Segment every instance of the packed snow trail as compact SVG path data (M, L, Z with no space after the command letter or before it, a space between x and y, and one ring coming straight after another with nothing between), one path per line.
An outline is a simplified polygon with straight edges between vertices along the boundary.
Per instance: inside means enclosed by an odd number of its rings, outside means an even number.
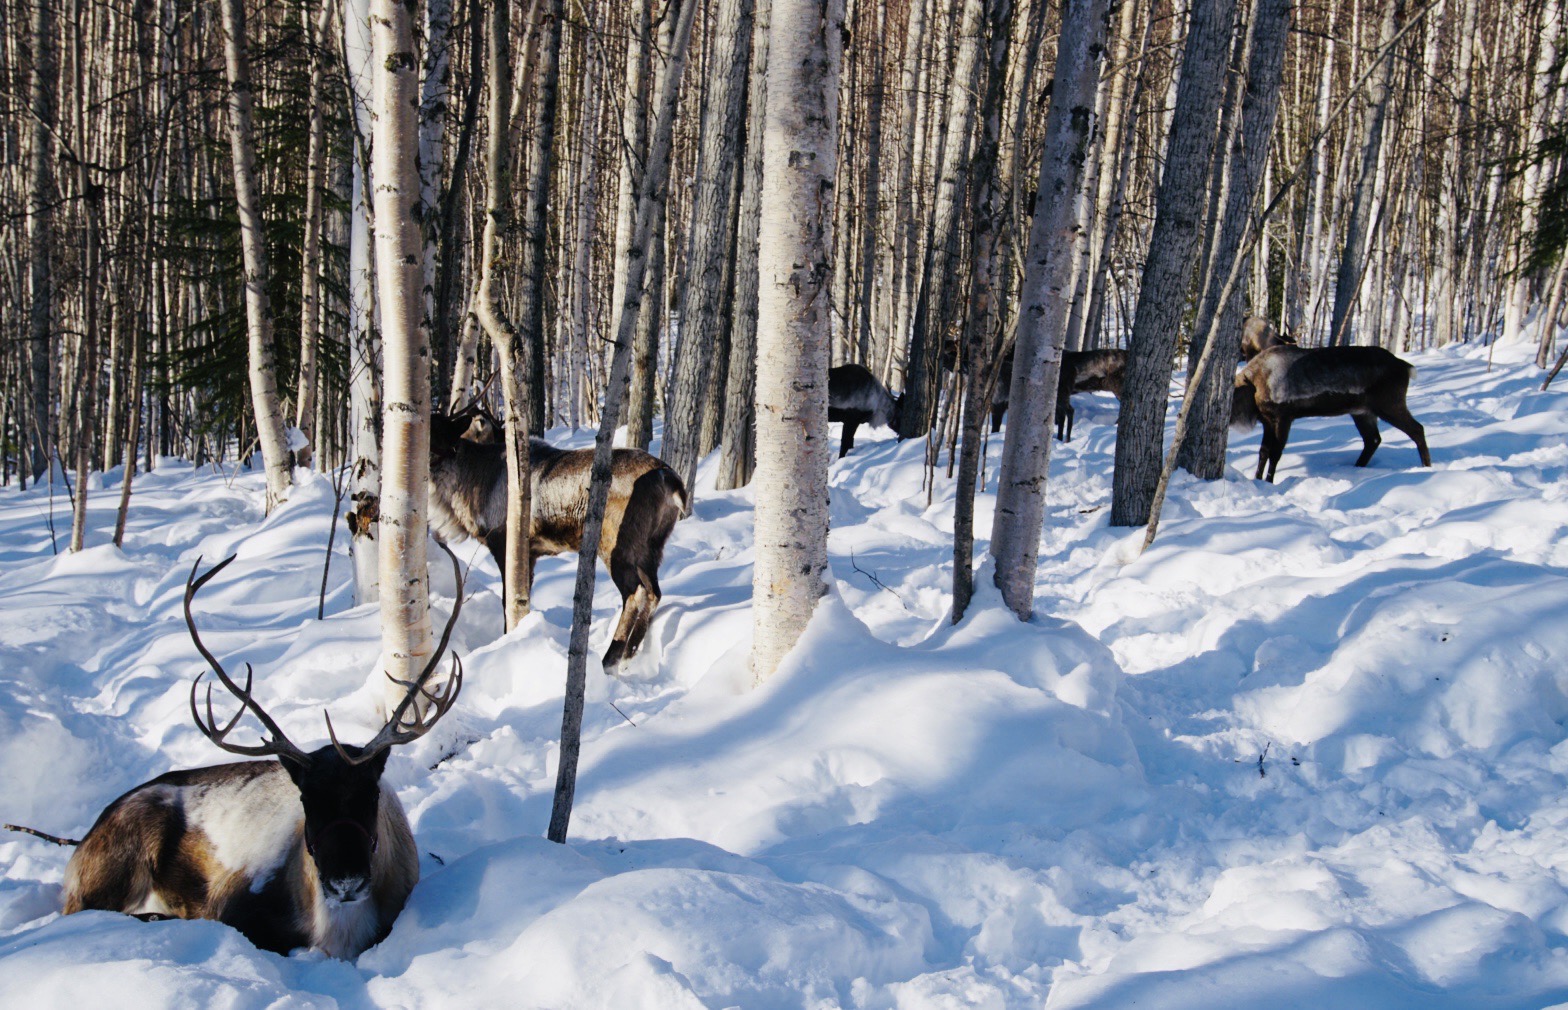
M1159 541L1139 558L1142 531L1107 527L1116 404L1108 396L1080 397L1076 440L1055 450L1033 623L1015 623L982 575L970 618L948 626L953 493L941 470L928 506L920 446L871 430L833 471L831 552L837 588L780 674L750 688L750 492L713 493L709 470L699 473L696 517L676 526L660 576L665 593L643 653L615 680L592 671L572 843L542 841L554 778L574 557L541 559L534 615L503 639L496 570L482 547L463 545L470 595L452 645L469 670L460 704L429 736L396 752L388 768L418 836L424 877L388 940L353 963L261 953L215 922L142 923L106 913L56 916L66 851L23 836L0 837L0 1006L82 1005L690 1007L1538 1007L1568 1000L1568 506L1568 392L1536 393L1540 373L1503 349L1467 348L1421 356L1409 403L1430 438L1435 467L1419 469L1410 441L1390 430L1368 469L1350 467L1361 441L1346 417L1296 422L1275 486L1250 481L1258 435L1234 438L1226 481L1174 480ZM307 478L273 517L260 516L261 478L166 462L137 480L125 549L51 554L47 492L0 490L0 818L76 835L119 793L167 769L223 761L188 719L189 684L200 668L179 609L190 563L240 557L196 602L204 638L226 664L254 663L258 696L301 747L325 740L324 707L351 740L375 731L377 612L355 608L340 536L321 622L314 617L334 492L325 478ZM119 491L115 471L92 497L90 543L106 544ZM1000 440L993 439L977 516L977 557L984 557ZM619 598L600 572L594 648L608 638ZM432 566L432 596L443 620L456 590L444 566Z

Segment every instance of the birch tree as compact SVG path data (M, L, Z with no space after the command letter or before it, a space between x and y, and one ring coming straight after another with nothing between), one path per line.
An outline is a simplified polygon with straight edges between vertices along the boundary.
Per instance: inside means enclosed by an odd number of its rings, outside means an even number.
M53 320L55 294L51 264L54 242L54 210L53 147L56 124L57 68L52 3L40 2L32 5L31 44L32 65L29 80L29 160L26 231L30 261L28 275L28 306L30 373L32 388L31 431L26 438L33 444L32 471L35 480L51 479L57 436L54 423L52 374L56 360Z
M488 129L486 153L486 206L480 256L480 277L475 312L499 354L501 369L500 380L507 407L503 421L508 485L506 531L507 547L503 563L504 601L504 628L511 630L529 612L532 566L529 551L529 530L531 518L531 473L528 447L530 412L526 409L527 383L531 368L531 347L507 315L498 283L502 235L507 227L510 195L509 146L511 63L509 4L497 3L488 7Z
M1239 356L1243 318L1242 285L1234 285L1224 305L1219 302L1247 231L1248 218L1257 203L1273 135L1290 14L1290 0L1257 0L1251 20L1248 62L1238 131L1233 149L1227 153L1226 179L1221 188L1223 206L1218 216L1207 283L1190 344L1189 360L1196 361L1202 350L1211 319L1220 317L1214 361L1235 361ZM1190 368L1187 395L1196 399L1189 421L1189 433L1178 454L1178 464L1200 478L1213 481L1223 476L1233 385L1230 368L1210 368L1194 382ZM1267 291L1254 289L1254 299L1266 302Z
M268 296L269 266L255 165L255 145L252 117L253 96L247 52L243 0L220 0L228 88L229 131L246 280L245 297L249 352L249 379L253 412L266 475L265 509L269 512L285 498L291 483L290 454L277 387L271 304Z
M1143 272L1128 357L1117 432L1111 525L1143 525L1147 519L1163 460L1163 432L1176 338L1192 278L1217 132L1217 113L1225 85L1224 68L1230 49L1235 0L1194 0L1157 204L1156 217Z
M1021 621L1031 617L1035 574L1044 515L1044 498L1057 386L1073 284L1073 252L1080 224L1073 199L1083 185L1091 137L1094 96L1113 8L1110 0L1064 0L1053 87L1041 151L1038 188L1040 203L1031 225L1018 318L1013 374L1009 394L1009 416L998 480L998 494L990 549L996 563L994 578L1006 604Z
M662 457L689 487L693 487L700 449L699 434L712 371L723 366L725 356L719 355L722 328L727 324L725 289L735 246L734 217L739 160L752 14L752 0L720 0L714 30L708 93L701 130L701 147L691 223L691 250L680 310L681 331L672 395L666 406Z
M644 298L644 277L650 258L650 244L668 198L670 157L681 81L697 3L688 2L671 30L669 60L661 89L658 116L650 144L648 168L639 178L638 203L628 246L625 301L619 310L615 347L595 444L586 513L579 547L561 737L561 753L547 838L561 844L566 840L573 805L581 738L581 724L586 688L586 669L597 556L610 487L614 436L621 399L628 393L639 302Z
M1355 343L1352 311L1360 294L1368 256L1367 248L1373 223L1374 179L1380 159L1394 57L1392 41L1402 25L1405 0L1388 0L1381 22L1377 63L1368 85L1367 112L1360 144L1360 169L1355 184L1349 221L1339 259L1330 329L1330 343L1336 346L1346 346Z
M841 15L830 0L774 0L771 8L759 236L758 365L756 395L756 487L753 650L751 667L758 682L770 676L803 632L827 586L828 489L827 374L830 350L830 242L837 143L837 47L840 43Z
M322 0L311 34L311 71L308 96L309 134L301 264L300 352L294 425L304 436L305 446L296 456L296 462L306 467L311 464L314 448L318 369L317 352L320 324L321 235L323 227L322 191L324 187L326 135L325 82L327 66L326 47L331 28L333 0Z
M377 540L381 485L381 367L376 320L375 278L372 254L371 117L373 89L373 48L368 0L345 0L342 14L345 97L349 106L351 131L351 182L349 206L348 321L349 385L349 432L351 467L350 498L355 507L346 517L351 534L350 546L354 568L356 604L365 604L379 601L379 550Z
M384 464L379 525L382 645L388 710L395 706L426 664L433 648L429 615L426 555L430 401L428 318L424 310L418 138L418 64L414 50L410 7L399 0L373 0L371 23L376 108L374 154L377 277L384 352L382 443Z
M757 0L754 15L748 82L747 131L735 255L735 289L732 296L732 335L727 380L721 456L716 483L717 490L727 490L750 483L755 463L755 419L756 345L758 298L758 242L763 161L763 130L765 126L766 82L770 32L771 0Z

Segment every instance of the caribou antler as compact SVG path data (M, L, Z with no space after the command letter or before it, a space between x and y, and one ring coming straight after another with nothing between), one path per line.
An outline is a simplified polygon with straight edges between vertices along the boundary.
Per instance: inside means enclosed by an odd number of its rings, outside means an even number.
M426 685L444 655L460 612L463 600L464 583L460 563L445 543L439 545L452 562L456 584L456 597L453 609L435 651L420 674L412 682L388 678L406 689L406 693L375 737L361 748L359 756L350 756L337 738L328 712L326 719L332 742L342 760L354 765L362 764L387 748L412 741L427 733L454 704L461 689L463 676L461 660L454 655L453 671L442 690L431 690ZM428 703L423 712L409 710L420 697Z
M308 764L309 757L290 742L279 726L254 699L252 693L253 669L246 663L246 681L243 689L230 678L217 660L200 639L192 614L191 604L196 593L217 574L235 560L236 555L231 555L199 578L195 576L202 559L198 557L188 578L184 598L184 615L193 642L220 682L243 703L241 709L220 730L213 712L212 685L208 685L206 704L206 720L202 717L197 705L197 692L205 673L199 673L191 688L190 704L192 716L200 731L221 749L240 755L257 757L274 756L288 759L302 765ZM258 745L239 745L228 742L227 737L247 711L251 711L269 734Z
M483 409L481 405L484 397L499 375L499 371L494 371L473 395L468 404L460 408L453 408L449 410L448 416L455 417L471 412L476 409Z

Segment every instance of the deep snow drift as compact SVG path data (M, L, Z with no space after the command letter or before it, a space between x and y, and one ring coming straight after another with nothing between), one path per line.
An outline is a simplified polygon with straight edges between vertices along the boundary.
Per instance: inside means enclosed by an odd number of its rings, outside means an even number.
M355 963L262 953L222 924L56 915L66 851L24 836L0 836L0 1005L698 1007L1539 1007L1568 999L1568 439L1568 391L1535 392L1540 373L1503 349L1468 348L1418 357L1410 407L1426 427L1436 466L1423 471L1408 440L1391 430L1368 470L1350 467L1360 442L1348 418L1297 422L1274 487L1249 480L1259 436L1234 437L1229 480L1174 482L1159 542L1136 558L1142 531L1107 527L1115 401L1080 397L1078 439L1054 456L1034 623L1016 624L987 588L962 626L948 625L952 483L939 477L933 504L921 488L921 448L873 431L834 471L831 547L836 587L786 668L760 689L749 689L750 496L702 487L695 515L672 535L661 579L666 594L643 654L612 680L591 664L582 774L569 846L543 841L556 762L574 557L540 562L536 614L501 640L497 574L487 554L465 545L471 595L453 642L469 672L459 707L427 738L395 752L388 770L418 836L424 876L390 937ZM184 578L194 558L240 557L197 601L205 639L225 662L256 664L258 695L302 747L325 741L324 706L352 740L372 733L378 615L353 603L339 536L323 622L314 619L333 493L326 479L306 480L272 518L260 516L261 479L167 462L137 481L126 548L51 555L46 494L0 491L0 818L78 836L118 793L167 769L226 761L189 722L188 685L201 668L179 614ZM93 543L106 544L118 490L113 472L92 505ZM593 648L602 651L619 600L601 571ZM451 608L451 574L432 566L439 621ZM990 494L979 501L978 558L989 534Z

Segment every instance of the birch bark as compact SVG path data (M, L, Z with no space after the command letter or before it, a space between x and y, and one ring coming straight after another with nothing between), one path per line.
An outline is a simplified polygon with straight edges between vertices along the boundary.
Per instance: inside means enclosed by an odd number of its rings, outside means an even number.
M428 606L428 583L426 563L430 396L428 315L425 310L418 158L418 71L409 6L399 0L374 0L371 13L375 107L373 154L374 163L377 278L384 347L383 460L379 540L383 672L386 710L394 709L427 662L433 648Z
M255 145L252 117L253 96L246 47L245 15L242 0L220 0L229 95L228 100L229 130L246 281L245 285L250 393L267 482L265 503L268 513L285 499L291 482L290 456L277 389L272 311L268 294L269 266L255 165Z
M1031 226L1019 312L1009 407L1011 414L1004 439L991 547L996 563L994 578L1006 604L1021 621L1031 617L1035 573L1044 515L1044 498L1057 384L1073 285L1073 252L1078 224L1074 198L1083 185L1091 135L1095 93L1113 6L1109 0L1064 0L1051 101L1047 114L1038 183L1039 204Z
M827 376L830 347L831 229L837 143L837 47L842 26L830 0L774 0L771 18L759 231L759 274L754 612L752 667L757 682L768 678L801 636L827 586L828 489Z

